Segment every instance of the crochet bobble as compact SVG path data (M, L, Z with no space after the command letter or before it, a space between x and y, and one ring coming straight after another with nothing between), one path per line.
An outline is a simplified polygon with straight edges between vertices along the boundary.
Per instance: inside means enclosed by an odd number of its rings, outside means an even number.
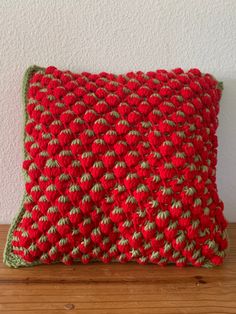
M25 146L26 157L23 166L26 176L26 196L23 203L24 213L14 232L12 242L13 252L27 263L50 263L60 261L68 265L75 261L86 263L93 259L106 263L115 260L123 263L132 260L142 264L149 262L161 265L173 263L180 267L189 264L196 266L208 266L221 264L227 247L227 242L224 230L227 224L223 215L223 204L217 193L215 174L217 145L216 131L218 124L217 117L221 92L218 82L209 74L203 74L197 69L192 69L185 73L182 69L175 69L171 71L159 70L152 72L130 72L125 75L116 75L103 72L99 74L63 72L51 66L45 69L35 69L28 83L26 111L27 111Z

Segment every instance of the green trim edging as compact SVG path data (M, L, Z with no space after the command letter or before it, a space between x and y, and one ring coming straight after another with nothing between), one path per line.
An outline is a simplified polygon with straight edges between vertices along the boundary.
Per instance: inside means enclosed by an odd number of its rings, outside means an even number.
M13 221L8 232L7 237L6 243L3 255L3 261L7 266L17 268L21 266L30 266L35 264L39 264L38 262L36 263L28 263L12 252L12 243L13 233L21 219L24 214L25 210L23 206L25 199L26 195L25 191L22 199L20 208ZM40 70L44 70L44 68L34 65L32 66L31 66L25 71L23 79L22 90L22 98L24 114L24 125L23 142L24 144L25 143L26 132L25 131L25 125L28 118L27 109L26 111L27 99L27 93L30 79L35 72ZM23 144L23 148L24 158L26 158L27 154L25 148Z

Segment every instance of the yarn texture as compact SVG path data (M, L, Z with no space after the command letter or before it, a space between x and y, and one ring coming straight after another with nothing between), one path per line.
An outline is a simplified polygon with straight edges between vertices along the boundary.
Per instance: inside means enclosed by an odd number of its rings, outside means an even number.
M45 68L33 66L26 71L23 86L23 97L25 114L23 171L25 176L25 192L20 210L10 227L4 254L4 262L11 267L29 266L61 262L65 263L99 261L106 263L114 261L122 262L135 261L141 264L152 263L159 265L174 264L178 266L190 265L208 267L221 264L226 254L228 244L226 230L227 224L223 212L223 203L219 197L216 182L218 114L223 85L211 75L202 73L196 68L185 71L179 68L170 71L160 70L145 72L140 71L117 75L104 72L97 74L62 71L52 66Z

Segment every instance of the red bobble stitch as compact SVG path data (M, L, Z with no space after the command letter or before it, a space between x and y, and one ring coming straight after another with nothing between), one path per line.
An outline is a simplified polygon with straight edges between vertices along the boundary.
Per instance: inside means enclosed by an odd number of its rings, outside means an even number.
M74 119L75 115L73 111L69 110L66 111L65 111L60 115L60 119L63 124L68 124Z
M93 210L93 207L94 203L89 195L86 194L80 201L79 204L79 208L81 209L82 213L87 215L88 214L90 213L90 215L93 221L95 221L94 217L98 216L94 213L96 213L96 210Z
M74 104L76 100L76 96L72 93L69 93L65 95L63 99L63 100L67 106L70 106Z
M166 119L161 121L160 120L159 126L159 130L164 133L166 132L170 132L174 131L174 130L176 127L175 123L173 121Z
M195 149L192 143L187 143L183 145L183 149L187 156L193 156L195 153Z
M128 151L128 147L126 142L122 141L117 141L119 142L116 142L114 146L114 150L117 155L123 155Z
M47 125L50 125L53 120L53 116L52 115L49 111L46 111L42 113L40 117L40 123Z
M50 227L50 223L47 216L41 216L39 219L38 223L38 227L41 232L43 233L49 229Z
M154 222L147 222L142 228L142 233L145 239L148 240L154 237L154 236L156 232L156 226Z
M92 93L87 93L89 94L85 94L83 97L83 99L86 105L94 105L96 103L97 99L96 95Z
M75 178L81 175L83 171L83 169L79 161L75 160L67 167L68 174L72 177L76 177Z
M83 192L79 186L75 184L72 184L67 191L68 192L66 192L69 199L76 207L78 205L80 200L83 195Z
M88 81L85 86L86 90L90 92L95 92L97 87L95 83L91 82Z
M37 72L35 73L34 73L30 81L30 83L33 83L40 82L43 77L43 74L38 72Z
M65 83L65 88L69 91L71 92L75 90L78 85L77 84L75 81L69 81L66 85Z
M165 164L160 166L159 169L160 177L163 179L170 179L174 176L176 172L172 164L170 163L165 163Z
M57 223L57 227L56 225L57 230L60 234L63 237L70 232L71 228L68 217L67 219L65 218L61 218Z
M94 139L95 139L95 135L93 131L94 130L89 129L84 130L81 134L80 132L79 136L81 144L82 145L86 146L92 143L93 143ZM83 150L84 152L84 149Z
M30 147L29 151L31 156L31 157L35 157L39 154L40 150L40 148L38 144L37 143L33 143Z
M147 102L145 101L142 101L140 104L139 102L138 109L141 114L147 115L152 109L152 106Z
M108 105L114 107L118 105L119 101L119 97L115 94L108 94L105 99Z
M35 85L32 86L32 84L29 89L27 95L28 93L28 98L32 98L36 96L36 95L40 89L40 87Z
M110 216L111 221L115 223L118 223L124 220L125 216L124 212L123 212L122 208L118 207L113 207L115 208L111 211ZM101 229L102 231L102 226Z
M135 173L129 173L124 180L124 184L127 189L130 190L136 188L139 183L139 178L137 174Z
M183 112L188 115L193 115L195 113L195 109L193 105L191 103L187 102L185 102L184 104L183 102L182 108Z
M32 135L34 129L36 125L35 121L33 120L29 120L26 124L25 129L27 134L28 133L30 135Z
M129 123L125 120L119 120L116 125L116 130L118 134L122 135L126 134L129 130L130 128Z
M65 167L69 166L73 159L73 156L70 150L62 150L57 156L57 160L60 166Z
M118 249L121 253L125 253L129 251L130 250L130 246L128 240L126 239L120 239L122 240L118 241L117 245Z
M109 107L108 106L106 102L104 101L101 101L97 102L94 106L95 111L100 114L108 112Z
M67 146L65 145L70 144L73 139L74 138L72 133L70 129L65 129L61 131L58 135L58 139L62 147L63 146Z
M222 264L223 262L223 258L220 256L216 255L212 257L211 260L212 263L217 266Z
M159 110L163 113L168 114L172 114L170 113L174 112L175 108L175 105L168 101L164 101L160 103L159 106Z
M147 86L142 86L137 90L137 94L141 97L149 97L151 93L151 89Z
M137 165L141 158L140 154L136 151L129 151L125 156L124 158L126 163L128 167L132 167Z
M58 154L61 150L61 147L59 141L56 139L51 140L48 144L47 149L47 150L50 155L54 155Z
M188 213L183 213L181 217L179 219L179 223L180 227L185 228L186 228L190 225L191 221L191 216L189 215L186 214Z
M136 108L139 104L141 100L141 98L136 94L131 94L127 96L126 100L130 106L136 106Z
M96 183L92 188L89 193L91 197L94 202L100 201L104 196L105 192L101 184L100 183Z
M41 190L44 190L42 191L46 190L47 187L51 184L50 180L46 177L42 175L42 176L39 177L38 182L39 185Z
M102 160L104 164L104 166L108 168L112 168L114 165L117 159L116 155L114 151L109 151L104 155L102 156Z
M73 207L69 213L68 212L68 217L70 221L73 225L78 225L78 223L80 223L82 221L83 215L79 208Z
M170 224L168 228L164 230L165 238L166 236L167 241L171 241L175 238L177 233L177 229L173 228L170 227Z
M28 174L31 180L34 181L38 179L38 178L41 174L40 170L39 169L36 165L37 164L32 163L29 168L28 170Z
M57 70L55 66L49 66L45 69L45 73L48 74L53 74L55 70Z
M131 111L131 107L126 103L125 102L121 102L118 106L117 111L118 109L119 114L122 116L128 115Z
M84 114L87 108L85 104L83 102L79 101L78 101L76 102L75 102L71 109L72 109L75 114L80 115Z
M173 93L171 88L169 86L165 85L163 86L162 86L159 92L161 96L166 97L170 97L172 94Z
M128 88L133 91L137 90L139 88L140 84L136 79L132 79L128 81L126 85L127 87Z
M159 70L158 69L156 73L156 77L159 81L163 82L167 82L168 78L167 73L166 71Z
M99 162L95 162L91 168L90 167L90 172L92 176L96 179L98 179L103 175L104 171L104 167L102 162L101 161Z
M130 124L134 124L140 122L141 120L141 115L137 112L134 111L130 113L129 114L127 118L127 119Z
M183 141L185 137L185 133L183 132L175 132L171 134L171 139L174 145L181 145L181 144Z
M209 257L208 258L213 256L214 255L214 251L212 247L210 246L208 245L210 244L206 244L202 246L202 252L203 256Z
M183 167L186 162L186 157L184 153L178 153L178 152L173 156L172 156L171 160L174 166L177 168Z
M181 89L182 85L177 79L172 79L168 81L168 86L172 89L178 90Z
M147 199L149 194L149 190L147 186L143 184L140 184L134 192L133 194L135 198L136 198L138 202L140 202Z
M32 159L26 159L28 160L24 160L22 166L24 170L28 170L30 166L33 161Z
M105 114L105 118L108 124L113 125L118 121L120 117L118 113L116 111L113 111L109 112Z
M116 177L118 178L122 178L126 175L127 171L127 168L125 163L123 162L118 162L113 169L113 171Z
M97 91L96 89L95 93L97 97L103 99L101 98L106 98L107 94L108 96L108 91L107 93L106 89L102 88L97 88Z
M200 77L202 74L200 70L196 68L193 68L191 69L187 72L194 74L196 76Z
M49 128L50 132L54 135L58 135L63 129L63 126L60 120L55 120L50 124Z
M94 154L105 153L107 149L107 145L105 143L102 139L99 139L95 140L92 144L92 151Z
M40 236L41 235L41 231L37 228L34 228L34 223L28 230L29 237L33 240L37 240Z
M26 248L30 246L31 242L31 240L27 233L23 233L20 238L19 241L19 245Z
M35 183L33 182L26 182L25 184L25 188L27 193L30 194L31 189L34 187Z
M104 141L108 144L113 145L117 140L117 135L116 131L112 130L108 130L104 135Z
M104 217L99 224L100 229L102 233L106 235L110 234L113 228L113 224L110 218L108 217Z
M161 96L158 94L153 94L149 96L148 101L151 105L155 106L159 105L162 100Z
M79 156L79 160L81 164L82 167L85 168L90 168L93 164L95 161L95 157L92 152L84 152L83 154Z
M131 131L127 134L126 134L125 138L127 143L130 145L137 145L137 143L141 140L141 136L140 136L139 132L135 131Z
M82 235L86 236L90 234L91 230L93 229L93 225L90 218L86 218L80 223L79 224L79 229L82 234Z
M69 211L71 208L71 203L69 201L68 197L64 196L60 196L56 201L56 203L55 203L58 208L58 209L62 216L66 215Z
M193 97L193 92L191 88L187 87L183 87L181 90L181 95L182 95L184 99L189 99Z
M108 125L107 121L103 118L99 118L101 119L96 120L94 124L93 129L96 134L100 134L105 133L108 129Z
M48 76L43 76L41 80L41 84L44 86L47 86L51 80L52 79Z
M66 89L64 87L60 86L59 86L55 88L53 92L54 96L58 99L60 99L64 97L66 93Z
M63 73L62 73L60 78L64 84L64 85L69 82L72 78L72 76L70 72L71 71L67 71Z
M31 197L32 197L34 202L37 203L37 202L42 194L42 191L41 191L39 186L37 185L36 185L32 187L30 193Z
M49 185L46 190L45 193L46 196L48 200L52 202L56 200L55 199L59 196L59 194L55 186L53 185Z
M115 176L114 177L113 173L105 173L107 174L103 175L101 179L100 180L101 184L102 183L103 188L107 190L108 189L110 189L114 187L116 183Z
M168 141L164 141L160 146L159 148L160 152L162 155L163 156L168 156L172 155L174 151L174 147L172 143L173 142Z

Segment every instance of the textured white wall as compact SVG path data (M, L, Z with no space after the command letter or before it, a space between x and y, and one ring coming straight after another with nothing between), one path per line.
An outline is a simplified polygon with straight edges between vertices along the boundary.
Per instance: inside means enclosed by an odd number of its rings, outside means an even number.
M182 68L198 67L205 72L210 72L224 82L225 89L221 105L219 134L218 178L219 192L225 203L226 216L231 221L236 221L236 108L235 104L236 94L236 1L232 0L117 0L84 1L68 0L0 0L0 159L0 223L9 223L19 208L23 192L23 177L21 171L22 155L22 127L23 119L21 97L21 85L23 72L29 65L34 64L43 66L54 65L63 69L68 68L75 71L92 71L125 72L129 70L150 70L162 68L184 67Z

